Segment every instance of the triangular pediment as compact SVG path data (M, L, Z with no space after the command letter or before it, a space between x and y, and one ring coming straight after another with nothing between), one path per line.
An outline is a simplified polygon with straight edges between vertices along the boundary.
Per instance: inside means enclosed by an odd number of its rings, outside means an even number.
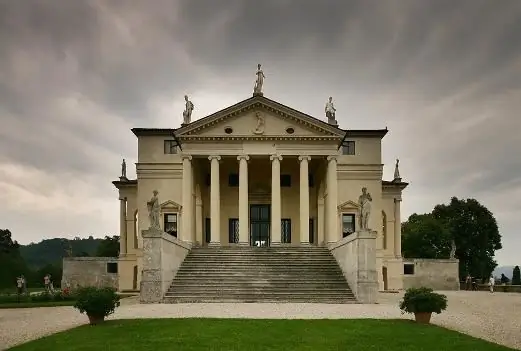
M182 207L181 205L171 200L167 200L160 205L161 211L180 211Z
M349 209L354 210L354 209L358 210L360 207L361 206L357 203L350 200L347 201L339 205L338 208L340 210L347 210Z
M257 96L246 100L182 127L176 131L176 136L185 139L206 137L211 138L220 137L239 138L250 137L311 138L315 137L319 138L336 139L344 137L345 131L313 117L261 96Z

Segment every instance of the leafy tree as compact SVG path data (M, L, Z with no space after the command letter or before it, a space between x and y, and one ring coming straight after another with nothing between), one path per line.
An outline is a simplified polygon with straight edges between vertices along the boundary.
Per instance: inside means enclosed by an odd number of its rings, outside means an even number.
M7 229L0 229L0 287L5 288L14 287L16 282L16 277L23 274L27 276L30 272L20 254L19 250L20 246L17 242L12 240L12 233Z
M513 270L512 279L512 285L521 285L521 273L520 268L519 266L515 266Z
M120 244L119 243L119 236L105 236L105 237L100 243L97 250L96 255L98 257L118 257L119 255Z
M464 276L469 272L471 276L484 278L489 276L497 265L494 259L495 251L502 248L501 239L496 220L491 212L484 206L474 199L468 199L464 200L453 197L448 205L437 205L432 212L433 216L442 223L449 231L451 237L454 238L456 245L456 256L460 262L460 276Z
M448 230L430 214L412 214L407 221L402 224L402 253L405 258L429 258L436 259L449 257L451 246L451 239Z

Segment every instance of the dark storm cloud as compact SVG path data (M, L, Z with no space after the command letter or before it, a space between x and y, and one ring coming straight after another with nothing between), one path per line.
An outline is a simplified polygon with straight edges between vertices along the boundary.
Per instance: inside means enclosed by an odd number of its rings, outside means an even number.
M250 96L256 63L262 63L266 74L266 95L321 118L327 95L335 98L341 125L347 128L381 128L389 125L391 132L386 138L383 151L386 177L392 173L392 159L401 157L403 177L412 183L404 196L404 213L427 211L454 195L477 198L486 203L501 220L500 225L509 247L518 242L514 234L521 223L511 212L519 205L507 199L521 192L521 157L515 157L520 141L521 120L515 115L521 108L521 2L517 0L431 0L374 0L330 1L290 0L243 1L235 0L138 1L0 0L0 174L1 222L27 240L59 233L62 210L67 212L67 229L81 227L75 234L92 235L99 213L108 214L100 220L99 236L117 230L117 202L110 181L117 176L122 156L135 163L136 145L130 127L177 127L185 92L194 97L197 118ZM35 223L45 223L45 230L35 230L21 220L25 207L37 208ZM514 253L505 251L502 259L511 259Z

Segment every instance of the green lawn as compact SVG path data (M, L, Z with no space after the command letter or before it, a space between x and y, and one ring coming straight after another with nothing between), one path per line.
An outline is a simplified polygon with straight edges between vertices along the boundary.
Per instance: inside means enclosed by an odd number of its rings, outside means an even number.
M420 351L425 350L446 351L456 351L511 350L511 349L490 343L432 325L419 325L411 321L399 320L302 320L210 319L142 319L140 320L118 320L95 326L84 326L60 333L10 349L14 351L76 350L87 351L112 350L116 351L163 350L178 350L182 351L201 350L245 351L306 350L318 351L322 350L349 351L365 350L378 351Z

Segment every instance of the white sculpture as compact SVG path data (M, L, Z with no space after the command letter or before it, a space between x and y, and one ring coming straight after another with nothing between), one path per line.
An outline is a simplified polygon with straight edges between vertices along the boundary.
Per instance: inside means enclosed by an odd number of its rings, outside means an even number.
M328 123L330 124L337 125L336 118L335 119L336 113L336 109L334 106L332 99L332 97L329 97L329 99L325 106L325 112L326 116L328 119Z
M264 133L265 129L265 122L264 117L263 117L261 112L257 111L255 114L255 115L257 119L257 123L256 127L253 132L255 134L259 135Z
M153 192L153 196L150 201L147 202L147 208L149 213L149 217L150 225L149 229L160 229L159 218L160 212L160 208L158 196L158 192L159 191L155 190Z
M194 108L194 104L189 100L187 95L184 96L185 100L185 109L183 112L183 124L188 124L191 122L191 118L192 112Z
M399 169L399 159L396 159L395 169L394 174L394 180L400 182L398 181L402 181L401 180Z
M366 187L362 187L362 193L359 197L358 203L360 207L360 230L368 230L369 219L371 211L371 206L372 198Z
M261 68L261 64L258 64L258 68L256 74L256 80L254 88L254 95L262 95L262 89L265 76Z
M454 259L455 258L456 248L455 240L453 238L451 241L451 248L450 255L450 259Z

